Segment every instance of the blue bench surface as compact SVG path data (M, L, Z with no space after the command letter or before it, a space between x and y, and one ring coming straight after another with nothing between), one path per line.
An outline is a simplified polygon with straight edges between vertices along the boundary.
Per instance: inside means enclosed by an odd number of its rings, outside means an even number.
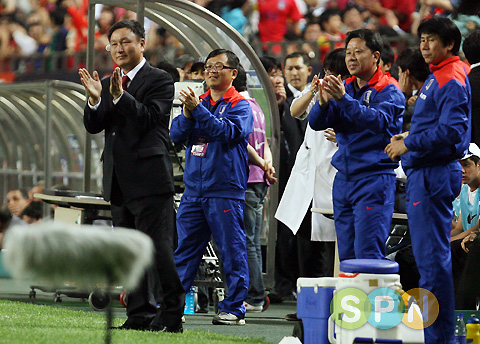
M352 259L348 260L345 260L340 263L340 269L342 272L353 273L360 273L383 274L389 274L398 273L399 269L399 264L393 261L377 259Z

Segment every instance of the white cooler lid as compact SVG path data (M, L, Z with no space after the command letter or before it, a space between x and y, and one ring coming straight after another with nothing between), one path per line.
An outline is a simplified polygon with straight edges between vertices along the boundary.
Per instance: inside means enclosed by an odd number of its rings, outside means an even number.
M298 278L297 281L297 288L302 287L335 287L337 282L337 278L333 277L321 277L319 278Z

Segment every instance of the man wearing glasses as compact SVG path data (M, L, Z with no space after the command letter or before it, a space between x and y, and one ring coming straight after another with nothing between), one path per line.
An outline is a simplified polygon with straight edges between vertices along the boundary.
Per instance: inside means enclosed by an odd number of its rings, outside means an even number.
M144 59L145 33L144 29L137 21L123 20L113 25L108 34L109 43L108 50L117 66L110 77L100 80L98 72L94 71L92 76L83 68L79 70L81 80L89 97L84 112L84 124L87 131L93 134L105 131L105 148L102 155L103 165L103 192L105 200L111 202L112 217L114 226L133 228L150 236L155 246L154 266L144 277L136 290L129 291L127 309L127 321L118 329L133 330L145 330L169 332L182 332L182 322L184 299L184 292L174 263L173 252L174 219L173 198L174 191L172 167L168 152L169 139L168 125L174 94L173 80L169 74L162 70L153 67ZM160 281L163 298L161 309L157 309L157 280Z
M190 89L180 91L183 105L183 114L173 119L171 127L171 137L174 143L187 142L187 146L184 177L185 189L177 214L178 247L175 253L175 262L185 290L189 290L192 285L205 249L212 235L221 253L229 296L218 304L220 313L214 316L212 323L216 325L244 325L245 309L243 302L248 296L249 279L244 222L244 201L249 169L247 146L248 137L253 127L253 117L250 105L235 89L231 84L237 75L237 70L240 63L238 58L233 52L223 49L218 49L211 52L207 57L205 65L205 79L209 90L199 97Z

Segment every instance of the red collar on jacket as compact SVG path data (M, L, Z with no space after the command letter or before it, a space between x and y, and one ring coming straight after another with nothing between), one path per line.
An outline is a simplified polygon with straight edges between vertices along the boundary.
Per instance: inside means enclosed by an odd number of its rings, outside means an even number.
M465 86L466 77L470 71L470 67L463 63L458 56L453 56L446 59L436 65L430 65L430 69L436 78L440 88L444 86L448 82L453 79L457 80L460 83Z
M377 69L375 73L369 81L364 87L373 88L377 90L378 93L390 83L394 84L398 89L399 87L398 82L392 77L388 74L383 74L383 73L380 66L377 66ZM356 76L353 76L345 80L345 83L348 84L356 80Z
M231 86L223 96L222 98L217 101L223 100L232 103L232 107L236 105L239 101L245 99L245 98L238 93L234 86ZM211 92L210 88L207 92L200 96L201 99L207 101L207 97L209 99L210 103L210 105L214 105L218 102L213 101L211 97Z

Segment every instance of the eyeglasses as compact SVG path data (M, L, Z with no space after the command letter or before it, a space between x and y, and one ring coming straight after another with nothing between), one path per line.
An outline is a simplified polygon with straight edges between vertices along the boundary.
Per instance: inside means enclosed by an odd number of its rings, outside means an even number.
M218 71L220 71L224 69L236 69L236 68L228 66L226 66L221 63L217 63L214 65L206 65L204 66L204 70L208 72L213 70Z

